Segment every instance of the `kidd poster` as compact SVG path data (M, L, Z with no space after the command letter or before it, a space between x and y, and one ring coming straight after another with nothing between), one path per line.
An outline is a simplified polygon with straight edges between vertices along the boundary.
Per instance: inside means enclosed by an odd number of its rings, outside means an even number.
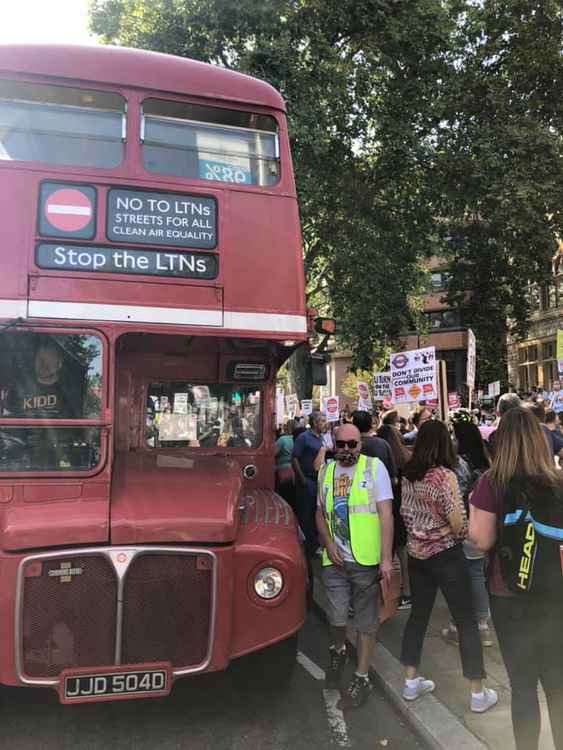
M391 354L390 361L391 380L393 401L395 404L424 401L437 398L437 384L435 347L426 347L426 348Z

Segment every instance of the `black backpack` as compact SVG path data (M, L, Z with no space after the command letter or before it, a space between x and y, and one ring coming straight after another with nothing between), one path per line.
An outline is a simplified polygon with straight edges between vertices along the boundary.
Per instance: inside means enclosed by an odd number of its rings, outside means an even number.
M531 487L522 483L514 483L506 492L503 501L504 512L502 521L499 525L498 541L496 547L502 578L507 589L514 594L534 594L563 597L563 492L558 489Z

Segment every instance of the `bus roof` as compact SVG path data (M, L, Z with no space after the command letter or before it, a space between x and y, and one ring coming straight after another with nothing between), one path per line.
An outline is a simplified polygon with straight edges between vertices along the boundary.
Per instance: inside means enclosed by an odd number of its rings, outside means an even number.
M148 89L257 105L285 111L285 104L280 94L270 84L248 76L213 65L170 55L155 52L105 45L11 44L0 46L0 71L65 78L70 80Z

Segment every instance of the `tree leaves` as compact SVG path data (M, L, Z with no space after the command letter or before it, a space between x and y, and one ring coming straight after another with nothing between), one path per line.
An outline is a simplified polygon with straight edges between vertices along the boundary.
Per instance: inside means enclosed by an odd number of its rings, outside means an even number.
M524 333L529 312L527 283L544 279L561 225L563 200L561 121L563 112L562 11L557 0L237 0L91 0L91 25L104 41L158 50L215 63L263 78L280 90L288 103L290 133L300 205L309 302L338 319L341 344L352 349L356 366L368 367L387 344L412 324L422 286L424 259L437 253L451 264L450 303L465 307L464 318L477 332L482 383L504 377L508 329Z

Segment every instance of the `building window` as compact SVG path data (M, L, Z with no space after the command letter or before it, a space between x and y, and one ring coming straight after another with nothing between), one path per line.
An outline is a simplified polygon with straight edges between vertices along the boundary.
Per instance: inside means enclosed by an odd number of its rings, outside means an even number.
M447 328L455 327L460 325L460 313L456 310L442 310L440 311L435 311L426 313L430 329Z
M534 284L529 287L529 292L528 294L530 306L533 311L537 311L541 309L541 294L540 289L538 285Z
M550 359L555 357L555 342L551 341L543 344L542 347L542 357L545 361L545 359Z
M551 390L553 382L558 378L557 362L554 360L550 360L548 361L544 361L543 366L543 388Z
M546 295L547 309L553 309L557 308L557 286L553 283L547 285Z
M523 346L518 349L518 384L520 389L524 391L529 391L532 387L539 386L549 390L552 386L553 381L558 378L557 363L555 359L556 349L556 345L555 340L551 340L540 343L527 346Z
M451 276L448 272L444 271L438 271L436 272L432 272L430 276L431 286L431 290L436 291L445 290L449 283Z

